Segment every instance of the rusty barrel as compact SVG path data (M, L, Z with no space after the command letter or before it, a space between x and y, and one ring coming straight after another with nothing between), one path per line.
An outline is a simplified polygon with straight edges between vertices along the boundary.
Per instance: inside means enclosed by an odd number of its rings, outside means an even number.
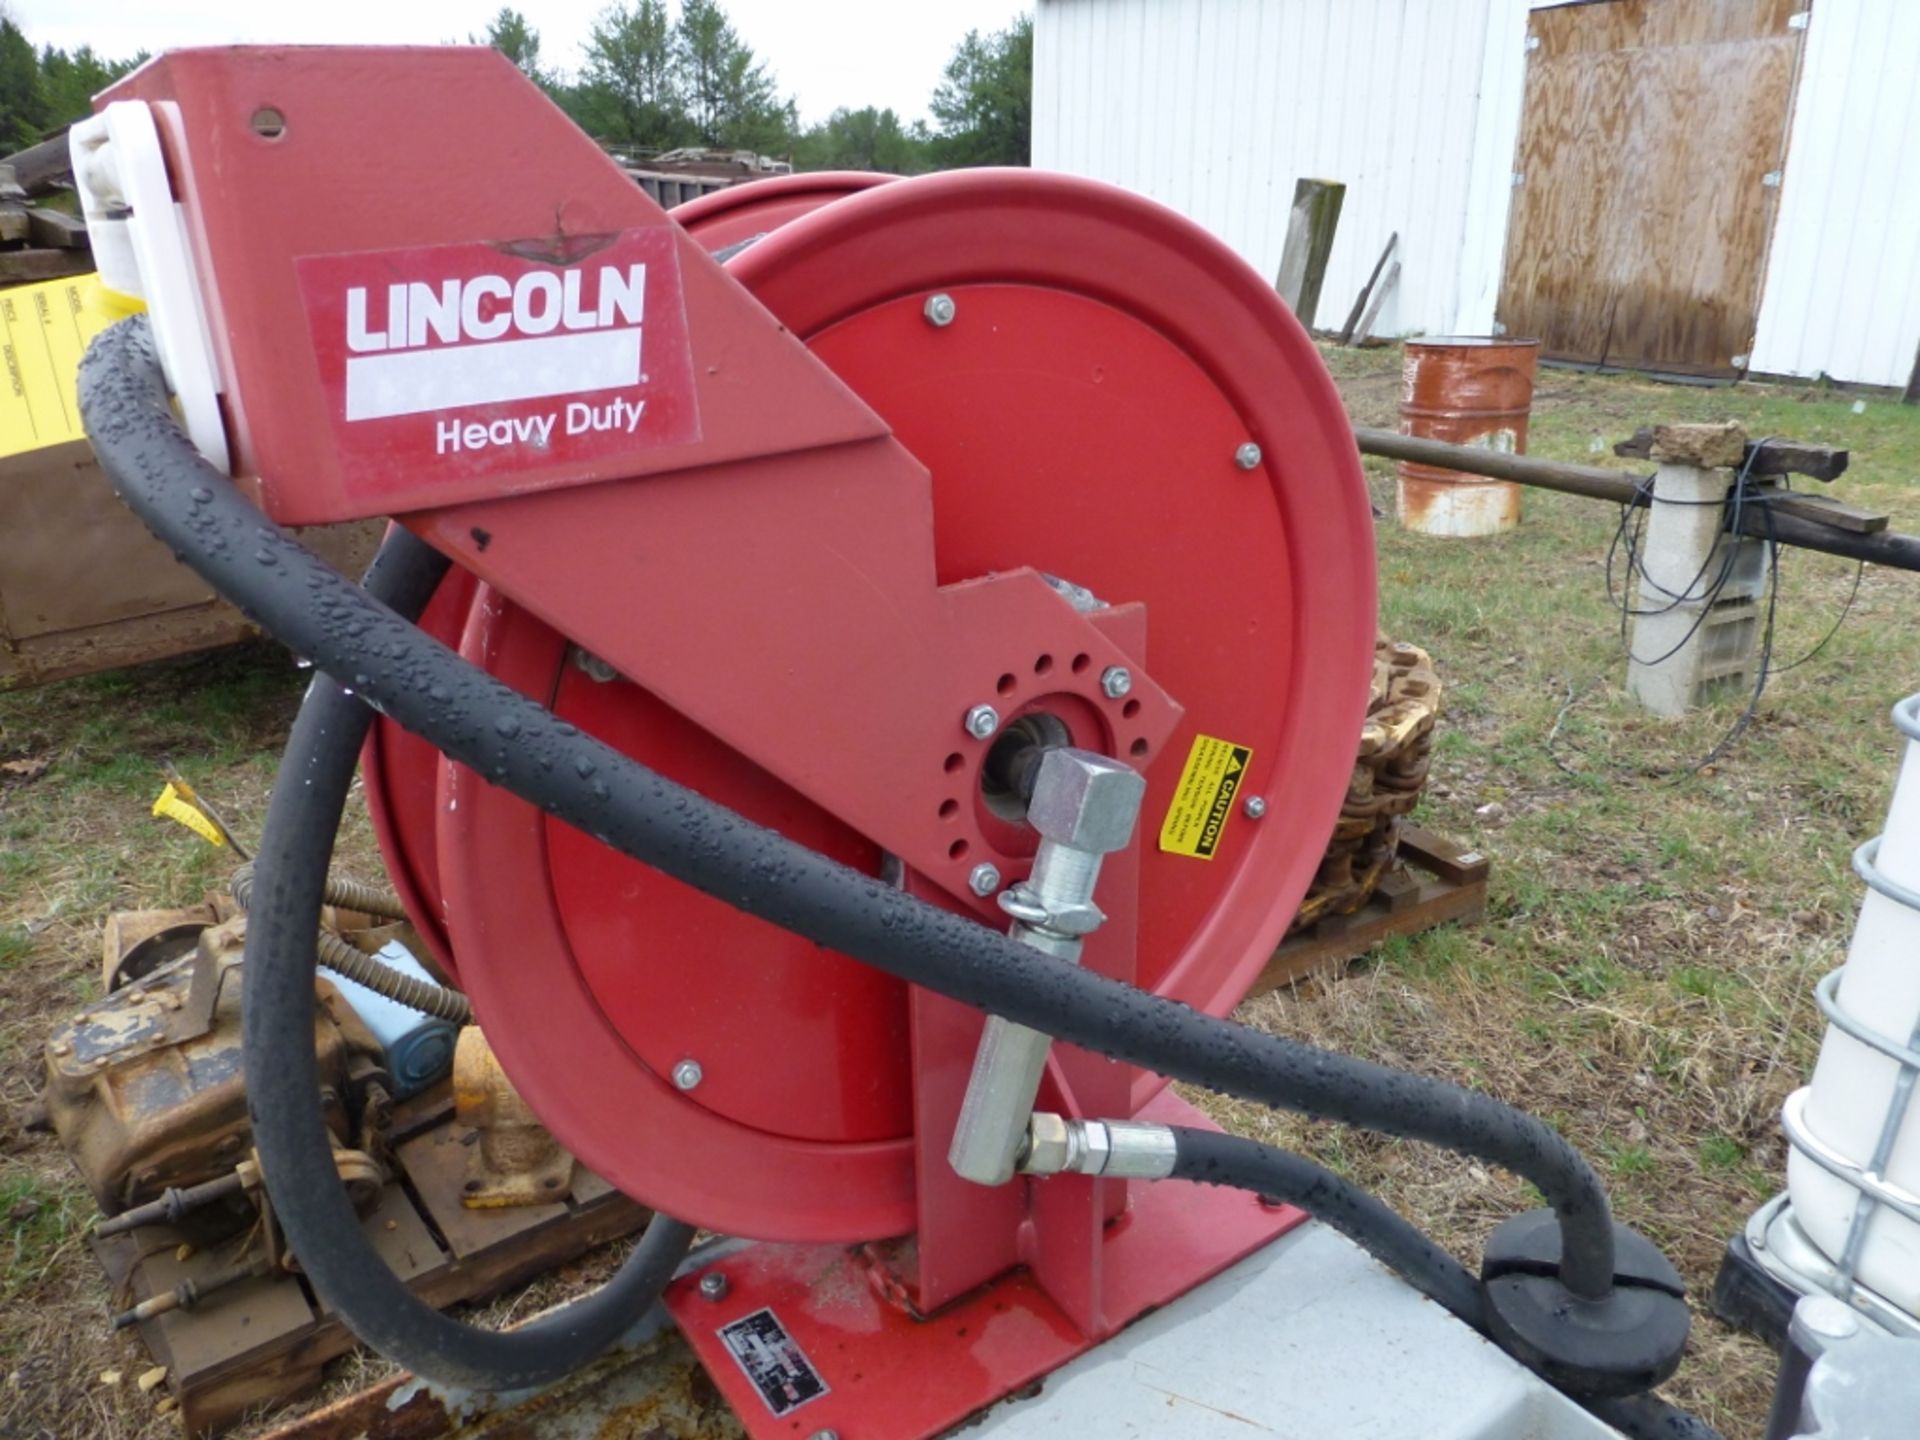
M1406 341L1402 380L1401 433L1507 453L1525 453L1539 341L1498 337L1441 337ZM1402 460L1397 471L1397 515L1403 528L1432 535L1474 537L1505 532L1519 523L1520 486Z

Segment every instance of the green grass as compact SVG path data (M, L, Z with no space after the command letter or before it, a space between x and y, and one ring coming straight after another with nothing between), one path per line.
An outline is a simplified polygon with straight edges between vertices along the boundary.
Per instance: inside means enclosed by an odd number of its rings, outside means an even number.
M1775 678L1747 735L1709 771L1690 773L1740 711L1734 702L1673 723L1645 716L1625 693L1617 614L1606 597L1603 563L1619 512L1580 498L1526 491L1519 530L1468 543L1412 534L1395 527L1392 465L1365 462L1376 506L1382 629L1430 651L1448 690L1421 824L1490 854L1494 865L1486 919L1388 943L1342 981L1252 1003L1244 1016L1285 1033L1471 1083L1554 1120L1603 1169L1621 1217L1668 1247L1698 1298L1710 1290L1722 1247L1756 1205L1785 1184L1778 1105L1810 1072L1822 1029L1811 985L1842 960L1861 896L1848 864L1852 848L1881 825L1901 746L1886 711L1920 684L1920 576L1868 569L1849 620L1817 661ZM1733 418L1763 433L1850 447L1851 469L1828 492L1893 516L1893 529L1920 531L1920 413L1886 399L1807 386L1704 389L1542 370L1530 429L1532 454L1618 467L1610 446L1644 423ZM1385 1143L1344 1149L1351 1173L1468 1258L1494 1220L1529 1203L1524 1183L1415 1146ZM1775 1361L1767 1349L1698 1312L1693 1353L1669 1392L1738 1436L1761 1430ZM1782 559L1778 652L1783 663L1813 646L1837 617L1854 577L1852 563L1795 550ZM1399 351L1323 351L1359 424L1394 425ZM1283 1118L1268 1136L1321 1155L1326 1129ZM1250 1123L1242 1107L1222 1106L1229 1124Z
M79 1247L94 1211L91 1199L72 1185L52 1185L24 1173L0 1177L0 1233L5 1243L0 1246L0 1304L9 1305L31 1296L51 1272Z
M1250 1002L1242 1017L1276 1031L1471 1084L1553 1121L1600 1166L1621 1215L1673 1254L1697 1299L1709 1290L1722 1245L1784 1177L1778 1105L1810 1072L1821 1030L1812 982L1842 960L1860 898L1847 857L1881 822L1900 749L1886 710L1920 683L1919 577L1868 571L1851 619L1815 663L1777 678L1747 736L1709 772L1688 773L1737 714L1732 704L1674 723L1647 718L1629 699L1601 565L1618 516L1591 501L1530 491L1520 529L1498 539L1457 543L1378 526L1381 619L1387 632L1431 651L1448 692L1421 822L1493 857L1487 916L1387 943L1345 980ZM25 783L0 778L0 1091L14 1108L30 1099L46 1029L97 987L100 918L111 909L191 903L223 879L231 858L147 812L169 758L248 836L256 832L275 758L305 678L270 646L0 695L0 762L44 756L48 769ZM1895 528L1920 531L1920 411L1807 386L1705 389L1542 371L1530 449L1553 458L1613 464L1607 447L1644 422L1740 418L1751 431L1851 446L1855 463L1831 493L1893 514ZM90 1208L51 1141L0 1149L0 1224L6 1224L0 1352L23 1353L55 1325L82 1380L122 1358L101 1335L104 1289L78 1238ZM1237 1130L1298 1147L1378 1192L1471 1264L1490 1225L1541 1200L1527 1182L1429 1149L1207 1100ZM1691 1357L1669 1392L1738 1436L1759 1433L1775 1361L1766 1349L1699 1313ZM1790 659L1823 635L1849 591L1852 565L1796 551L1783 561L1779 652ZM1398 384L1397 350L1326 352L1359 422L1392 424ZM363 816L354 815L342 846L357 874L376 875ZM1367 464L1375 502L1392 513L1391 466Z

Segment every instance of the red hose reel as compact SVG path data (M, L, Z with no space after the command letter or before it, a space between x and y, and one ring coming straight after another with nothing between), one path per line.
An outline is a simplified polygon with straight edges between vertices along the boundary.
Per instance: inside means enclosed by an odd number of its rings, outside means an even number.
M1217 1014L1242 998L1305 894L1344 794L1371 673L1374 580L1369 502L1341 402L1308 338L1259 276L1198 226L1123 191L1055 174L975 170L904 180L795 176L722 192L665 215L504 63L479 51L234 51L175 53L129 82L139 97L176 103L167 131L212 314L237 452L275 518L302 522L391 513L456 561L424 626L570 722L759 823L988 925L1005 926L994 896L1030 868L1036 837L984 770L1005 734L1038 733L1139 766L1148 785L1134 844L1107 859L1084 964ZM817 948L614 854L382 722L366 753L366 790L393 879L532 1108L583 1162L644 1202L708 1228L771 1242L728 1261L733 1296L720 1308L684 1290L671 1303L755 1435L806 1433L932 1434L1217 1271L1296 1220L1237 1194L1066 1177L987 1188L957 1179L944 1160L983 1017ZM1111 1119L1178 1108L1158 1078L1056 1046L1040 1107ZM757 1386L723 1332L765 1310L826 1379L795 1422ZM349 204L320 201L378 133L404 134L429 102L442 106L434 131L399 145ZM1024 1340L985 1339L985 1316L1028 1316ZM276 139L244 132L251 104L286 117ZM862 1276L856 1326L826 1274ZM604 381L630 338L637 380Z

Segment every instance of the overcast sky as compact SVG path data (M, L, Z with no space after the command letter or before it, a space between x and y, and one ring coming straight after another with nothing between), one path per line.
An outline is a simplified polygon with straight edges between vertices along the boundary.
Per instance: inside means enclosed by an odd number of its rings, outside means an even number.
M999 29L1031 4L1024 0L722 0L736 28L777 77L781 91L795 95L805 122L821 120L836 107L889 106L909 120L927 115L927 103L954 46L970 28ZM107 0L0 0L34 44L71 48L88 43L107 57L186 46L242 42L361 43L435 43L479 33L500 5L497 0ZM606 0L522 0L520 7L541 34L543 61L573 71L580 62L580 45Z

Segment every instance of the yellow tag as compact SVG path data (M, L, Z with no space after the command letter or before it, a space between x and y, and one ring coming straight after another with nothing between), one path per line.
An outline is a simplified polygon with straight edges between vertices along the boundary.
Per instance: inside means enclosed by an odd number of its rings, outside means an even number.
M1204 735L1196 735L1159 833L1160 850L1207 860L1214 858L1251 758L1251 748Z
M175 784L168 783L154 803L151 813L157 817L170 819L182 825L217 847L225 845L225 840L219 829L197 808L181 795Z
M124 308L116 305L95 274L0 291L0 458L84 438L76 397L76 372L82 353L93 336L120 317Z

